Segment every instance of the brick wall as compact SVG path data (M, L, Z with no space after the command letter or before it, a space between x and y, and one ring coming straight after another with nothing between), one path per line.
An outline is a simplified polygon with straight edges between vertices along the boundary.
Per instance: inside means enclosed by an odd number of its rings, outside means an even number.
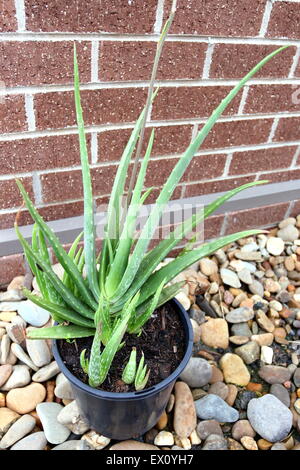
M15 215L21 203L14 180L16 176L21 177L46 221L82 214L82 191L72 89L72 62L73 42L77 41L82 85L82 96L95 194L100 203L106 201L121 153L133 124L144 104L157 40L172 0L0 0L0 229L12 227ZM245 182L266 178L274 182L300 179L300 0L178 0L178 8L159 68L158 78L161 88L152 110L149 130L155 127L156 139L146 184L159 189L175 162L214 108L238 80L261 58L279 46L290 42L291 47L268 64L235 99L206 140L184 176L174 195L176 199L227 190ZM217 217L212 223L216 235L240 224L240 213ZM293 202L277 206L270 214L269 219L257 210L258 219L269 225L292 211L298 205ZM24 209L20 221L25 225L32 221ZM244 215L255 221L253 210Z

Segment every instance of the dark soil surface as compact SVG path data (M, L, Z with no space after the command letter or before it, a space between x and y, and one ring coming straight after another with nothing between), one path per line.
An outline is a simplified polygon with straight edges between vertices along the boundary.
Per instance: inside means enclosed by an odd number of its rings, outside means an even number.
M98 388L110 392L130 392L135 391L134 385L127 385L122 382L121 378L123 369L127 362L133 346L137 347L137 358L139 362L143 350L145 357L145 362L150 369L150 376L146 388L150 387L157 384L170 375L179 365L185 353L185 336L183 326L179 317L171 304L167 303L155 311L150 320L144 325L142 333L139 337L132 335L125 334L124 338L125 344L121 350L117 352L107 377L104 383ZM89 357L93 337L77 339L71 342L63 340L58 341L58 347L64 363L71 373L84 383L88 383L88 377L83 371L80 365L79 355L83 349L87 350L86 356Z

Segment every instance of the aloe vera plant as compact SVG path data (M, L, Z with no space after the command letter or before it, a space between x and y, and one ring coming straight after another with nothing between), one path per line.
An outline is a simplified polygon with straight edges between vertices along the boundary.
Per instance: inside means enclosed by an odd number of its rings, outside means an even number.
M83 351L80 357L82 368L89 377L89 384L94 387L100 386L106 378L116 353L123 346L125 333L136 335L140 334L144 325L149 319L155 309L176 295L183 283L168 284L179 273L198 260L241 238L257 234L259 230L248 230L225 236L194 249L184 251L170 263L158 269L158 265L178 243L226 201L243 190L266 182L260 181L246 184L232 190L218 198L199 213L194 215L176 227L169 237L149 251L149 245L164 209L190 162L219 117L249 79L277 54L287 47L282 47L271 53L255 66L229 93L214 111L200 131L178 161L168 178L137 240L134 235L138 215L149 193L143 193L144 182L155 135L151 133L145 154L138 172L143 137L149 108L158 91L153 91L155 73L164 40L170 27L174 14L173 10L158 43L156 57L146 105L134 127L119 164L112 190L107 213L107 219L101 253L96 252L92 186L81 103L76 50L74 46L74 90L84 193L84 229L74 242L69 252L65 251L58 239L39 214L19 180L17 184L29 212L35 223L31 244L25 239L15 223L15 228L29 265L36 278L41 292L41 297L24 290L28 299L50 312L57 325L27 332L30 339L69 339L93 336L93 342L90 357ZM143 355L136 372L134 365L135 357L133 352L130 365L125 367L123 378L140 390L146 385L150 372L144 364ZM136 145L137 149L133 173L127 194L125 212L120 210L120 200L124 193L128 170ZM48 254L47 246L51 246L64 271L63 280L59 278L52 268ZM77 248L83 236L83 248ZM86 277L83 270L85 266Z

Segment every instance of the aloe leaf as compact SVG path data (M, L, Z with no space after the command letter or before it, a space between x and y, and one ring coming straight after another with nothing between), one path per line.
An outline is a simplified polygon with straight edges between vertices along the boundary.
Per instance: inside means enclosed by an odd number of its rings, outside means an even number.
M228 200L243 190L250 188L259 184L264 184L268 182L265 180L251 182L234 189L227 192L205 207L204 211L195 214L181 224L170 234L169 238L163 240L147 254L142 261L132 284L125 294L122 298L122 304L135 294L144 284L159 264L178 243L182 239L187 235L204 220ZM113 306L113 310L118 309L118 307ZM120 309L120 303L118 300L117 304Z
M22 235L17 225L15 225L16 232L20 242L23 247L25 252L29 252L30 256L34 259L35 263L41 268L53 286L67 304L82 315L88 318L94 318L94 312L90 309L76 297L74 295L70 290L66 288L62 282L54 272L52 268L40 257L40 255L34 252L29 245Z
M83 349L80 355L80 364L83 370L86 374L88 374L89 364L89 360L85 357L86 351L86 349Z
M144 285L140 291L141 294L139 299L142 304L149 296L153 295L156 290L164 278L168 282L170 281L189 266L202 258L208 256L223 247L241 238L247 237L261 233L261 230L248 230L221 237L221 238L205 244L198 249L196 249L178 257L152 274Z
M136 391L140 391L144 389L149 379L150 374L150 370L148 370L147 375L145 371L143 371L143 375L142 375L137 379L136 379L135 383L135 387ZM143 377L145 378L142 378Z
M136 363L136 348L134 347L133 346L130 356L129 360L125 367L123 371L122 378L123 382L127 384L132 384L134 381L136 373L137 366Z
M118 291L111 301L119 300L125 293L131 284L137 272L160 218L163 211L190 162L212 128L217 120L229 104L252 76L257 72L270 60L277 54L290 46L283 46L270 54L261 61L237 84L221 102L218 107L214 110L212 114L193 141L189 146L173 169L163 188L149 217L141 233L122 279L119 285Z
M134 320L129 323L128 332L131 334L138 334L143 326L150 318L157 307L161 293L165 284L165 279L163 279L163 280L158 288L149 305L142 314L138 315L139 316L135 315Z
M68 256L73 260L74 260L76 251L79 243L82 237L83 233L82 231L76 238L73 243L70 249L69 248ZM71 279L69 275L66 271L64 271L63 278L63 283L68 286L69 284L69 280Z
M148 164L151 153L154 140L154 130L153 130L150 137L144 159L143 159L130 204L127 212L123 229L120 238L118 246L116 250L115 257L111 265L110 271L105 284L105 291L108 297L114 293L125 271L127 265L131 247L132 245L134 230L135 230L137 217L141 206L140 201Z
M74 282L77 286L83 298L88 305L94 309L97 309L97 304L91 293L87 287L82 277L73 261L70 258L61 245L58 239L52 230L48 226L44 221L35 208L29 197L22 184L19 180L15 180L18 186L30 214L33 219L38 225L52 247L57 258L63 267L68 273Z
M27 338L32 339L70 339L88 337L94 336L96 330L92 329L83 327L75 325L59 325L55 326L43 328L39 328L32 330L27 331Z
M51 302L38 296L33 294L29 291L27 289L23 289L24 295L34 303L42 308L50 312L53 319L57 321L67 321L79 326L82 326L90 328L94 327L94 321L83 317L76 312Z
M101 332L102 326L100 322L96 327L96 331L93 340L89 362L88 370L89 380L89 385L92 387L97 387L100 383L100 368L101 346Z
M90 290L92 291L96 300L99 300L100 292L97 277L96 264L95 241L95 230L93 206L93 202L92 183L90 171L86 141L80 95L79 80L79 74L75 43L74 45L74 91L76 114L79 137L82 174L84 199L84 235L85 261Z
M131 299L126 303L121 314L102 353L101 354L99 364L99 385L104 382L110 368L112 362L116 353L119 349L124 335L131 317L135 310L139 297L139 292Z

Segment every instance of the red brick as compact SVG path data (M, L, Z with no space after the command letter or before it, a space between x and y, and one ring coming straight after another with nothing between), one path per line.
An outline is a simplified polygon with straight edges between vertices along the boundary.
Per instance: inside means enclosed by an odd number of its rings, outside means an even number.
M235 146L250 145L267 142L273 120L271 119L256 119L254 120L246 120L222 122L217 123L210 132L202 145L203 149L223 148Z
M241 78L245 75L260 61L266 56L278 48L277 46L246 44L216 44L214 48L210 70L210 77L227 79L236 78ZM261 77L284 78L288 76L296 49L295 47L291 47L283 53L277 55L262 68L254 77Z
M12 96L8 95L4 97L0 97L0 132L3 133L18 132L27 130L26 127L26 119L25 110L24 97L20 95Z
M130 88L128 89L103 89L90 91L86 90L81 92L83 112L86 125L95 125L107 123L132 122L136 120L138 116L145 104L146 98L146 93L144 89L140 88ZM58 128L62 128L76 125L73 92L58 92L56 93L43 93L35 95L36 119L37 129Z
M281 118L279 121L273 140L276 141L283 141L287 142L290 141L295 141L300 140L300 118L298 117L294 117L290 118Z
M10 211L9 213L1 214L0 215L0 230L1 230L14 227L14 224L18 211ZM18 221L18 225L21 226L29 225L33 223L32 219L30 215L27 210L23 210L19 212Z
M202 155L194 157L184 175L183 180L189 182L215 178L220 177L223 173L226 161L227 156L224 154L216 155Z
M261 174L259 179L265 179L272 183L288 181L300 179L300 169L295 169L297 170L292 170L284 171L273 173L265 173Z
M163 159L151 161L150 160L145 181L145 186L148 188L154 186L162 186L165 182L176 164L179 160L176 158L171 158L167 159Z
M222 0L179 0L178 5L171 32L178 34L192 34L212 36L236 36L240 37L251 36L256 36L259 32L266 2L266 0L228 0L225 2ZM168 1L169 7L172 1Z
M223 223L224 219L224 215L215 215L217 216L212 216L205 220L204 223L204 240L207 240L216 238L220 236L221 234L221 230Z
M63 41L53 42L43 41L39 42L33 41L28 42L12 41L7 42L5 41L0 43L0 58L1 80L4 81L6 87L17 86L52 84L69 84L73 83L73 41ZM77 44L77 52L81 82L90 82L91 78L91 67L90 63L91 49L91 43L85 42Z
M160 193L162 189L162 187L158 187L160 188L153 188L148 198L146 199L145 204L151 204L155 203L156 200ZM178 185L175 189L172 195L170 200L176 200L181 199L182 187Z
M292 85L254 85L250 87L245 106L244 113L274 113L291 111L289 112L299 112L300 107L300 103L293 103L292 96L295 90Z
M23 200L18 188L14 179L10 179L6 180L1 180L0 185L0 209L13 208L19 208L22 204ZM20 180L23 184L26 190L29 194L32 200L33 199L32 184L32 177L27 177L25 178L20 178Z
M152 119L156 120L165 119L177 119L196 118L209 116L212 112L219 104L222 99L228 94L232 87L224 86L204 86L202 87L167 87L161 88L156 98L153 106ZM237 113L241 95L241 91L224 112L224 114L235 114Z
M190 142L192 133L192 126L188 125L184 125L180 126L169 126L155 127L155 137L153 146L151 156L159 156L176 154L180 154L186 149ZM128 141L132 130L130 129L117 129L119 130L105 131L98 135L99 141L99 161L117 161L119 160ZM145 151L152 128L146 128L145 137L143 145L143 154Z
M267 37L287 37L291 39L296 38L294 39L300 38L300 31L299 27L300 19L300 4L292 2L286 1L274 2L268 26Z
M1 174L7 174L46 169L65 167L65 166L80 165L80 159L78 139L78 135L63 135L61 136L51 136L32 139L23 139L4 142L0 142ZM87 135L88 147L90 139Z
M300 200L295 200L297 201L292 201L294 202L290 215L292 217L298 217L296 216L300 215Z
M127 0L103 0L99 1L89 0L82 2L78 0L39 0L38 2L33 0L25 0L27 29L33 31L43 31L54 32L58 31L71 32L111 32L123 34L151 33L155 19L157 0L138 1L134 0L129 3Z
M7 286L11 281L15 277L19 275L25 275L25 266L23 254L14 254L9 256L4 256L0 258L0 287L3 288Z
M101 47L99 53L99 75L101 80L116 81L127 80L125 81L150 80L156 48L156 43L143 41L124 41L108 42L101 42ZM164 47L157 74L157 79L161 80L182 79L199 79L202 75L202 73L207 45L203 43L179 42L167 42Z
M229 175L236 175L248 173L255 173L259 171L273 170L279 168L286 168L290 166L297 147L297 146L273 148L234 153L229 170Z
M200 182L193 184L187 185L185 192L185 197L189 197L200 196L220 192L228 191L235 188L239 186L253 181L255 176L248 176L246 177L235 178L227 179L222 179L205 182Z
M16 30L17 28L17 23L15 13L15 4L14 0L1 0L0 3L0 9L1 13L0 18L0 32L11 32Z
M82 181L82 175L80 170L68 171L45 174L41 175L41 181L43 197L43 201L44 203L69 201L67 200L77 200L83 198ZM116 170L116 166L107 166L103 167L95 168L91 169L93 184L93 190L94 196L97 196L110 194Z
M228 234L239 231L243 230L252 229L271 226L281 221L284 217L288 207L290 203L280 203L266 206L239 211L228 214L227 223L227 227L226 234Z

